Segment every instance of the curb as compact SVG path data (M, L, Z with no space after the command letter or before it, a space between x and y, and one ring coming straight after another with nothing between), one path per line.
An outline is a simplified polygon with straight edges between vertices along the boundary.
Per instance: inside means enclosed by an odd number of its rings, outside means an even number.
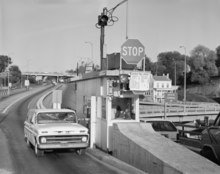
M103 163L109 166L110 167L112 167L119 172L123 174L147 174L147 173L128 164L102 151L97 149L92 149L88 148L86 151L86 154L92 158L95 159L103 164Z

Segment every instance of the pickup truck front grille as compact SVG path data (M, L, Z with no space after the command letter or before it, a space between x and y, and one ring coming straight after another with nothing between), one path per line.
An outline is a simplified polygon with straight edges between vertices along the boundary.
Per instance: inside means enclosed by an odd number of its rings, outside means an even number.
M87 141L88 140L88 136L86 135L70 135L66 136L61 135L57 136L44 136L42 137L46 138L46 143L43 144L53 144L68 143L81 143L82 141L82 137L87 137Z

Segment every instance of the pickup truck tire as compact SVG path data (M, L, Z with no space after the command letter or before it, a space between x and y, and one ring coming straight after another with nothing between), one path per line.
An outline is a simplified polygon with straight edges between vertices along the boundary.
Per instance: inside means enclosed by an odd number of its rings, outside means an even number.
M25 141L28 147L32 146L31 145L30 142L26 136Z
M219 163L218 162L216 158L212 149L210 148L203 148L200 153L202 156L210 160L215 163Z
M40 157L44 155L44 151L39 149L36 142L35 143L34 149L36 157Z
M84 155L85 153L85 149L77 149L76 152L78 155Z

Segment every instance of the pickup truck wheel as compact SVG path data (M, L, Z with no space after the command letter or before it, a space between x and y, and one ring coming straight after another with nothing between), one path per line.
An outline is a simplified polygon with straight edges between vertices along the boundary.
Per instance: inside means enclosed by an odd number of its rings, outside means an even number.
M78 155L84 155L85 153L85 149L77 149L76 152Z
M37 143L35 143L34 149L36 157L40 157L44 155L44 151L39 149L37 145Z
M32 146L31 145L30 142L26 136L25 140L28 147Z

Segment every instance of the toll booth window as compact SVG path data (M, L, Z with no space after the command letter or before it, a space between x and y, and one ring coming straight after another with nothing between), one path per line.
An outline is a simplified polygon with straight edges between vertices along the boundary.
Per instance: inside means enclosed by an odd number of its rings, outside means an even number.
M133 105L133 101L132 98L116 98L116 97L112 99L112 119L125 120L130 120L135 119L135 113Z

